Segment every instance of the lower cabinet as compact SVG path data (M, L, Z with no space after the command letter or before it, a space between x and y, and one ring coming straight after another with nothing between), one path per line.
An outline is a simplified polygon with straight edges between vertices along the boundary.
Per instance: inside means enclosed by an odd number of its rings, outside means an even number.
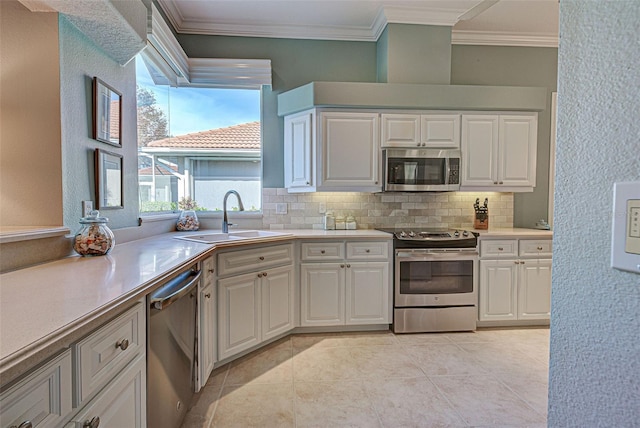
M284 333L294 328L294 269L292 265L262 270L218 280L218 353L221 360L257 345L263 341Z
M217 360L217 331L216 327L217 323L217 296L215 290L215 256L210 256L202 262L202 283L199 295L199 312L200 316L199 325L199 371L198 388L204 387L212 371Z
M480 274L479 321L528 320L548 320L550 316L551 272L551 259L534 259L524 260L519 259L515 260L480 260Z
M140 428L146 427L146 362L145 355L141 355L133 362L73 418L64 428L106 427L119 428L123 427Z
M356 325L361 324L382 324L389 323L389 262L340 262L338 263L301 263L301 326L310 326Z
M59 355L35 369L0 394L0 427L49 427L82 428L87 427L146 428L146 306L141 302L81 339Z

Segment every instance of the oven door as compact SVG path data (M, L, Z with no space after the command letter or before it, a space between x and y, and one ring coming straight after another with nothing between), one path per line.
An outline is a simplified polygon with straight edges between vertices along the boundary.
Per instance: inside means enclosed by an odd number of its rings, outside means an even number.
M447 249L397 249L395 255L395 307L421 307L477 305L478 251L474 248L457 250Z

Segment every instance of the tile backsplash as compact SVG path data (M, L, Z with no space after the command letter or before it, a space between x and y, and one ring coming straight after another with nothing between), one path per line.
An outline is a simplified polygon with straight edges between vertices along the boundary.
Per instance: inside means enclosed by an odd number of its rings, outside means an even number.
M319 211L322 203L335 215L354 215L359 229L369 229L383 227L402 227L455 228L473 229L474 212L473 205L477 197L481 203L488 197L489 217L489 227L494 228L513 227L513 210L514 202L513 193L475 192L461 192L381 193L377 194L342 192L290 193L284 188L263 188L263 228L268 229L323 229L323 215ZM276 204L286 204L287 214L276 214Z

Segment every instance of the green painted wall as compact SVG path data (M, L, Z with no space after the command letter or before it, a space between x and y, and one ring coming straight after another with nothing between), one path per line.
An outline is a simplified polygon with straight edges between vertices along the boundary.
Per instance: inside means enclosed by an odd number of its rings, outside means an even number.
M243 58L271 59L273 72L272 89L264 91L262 105L263 109L264 161L264 187L282 187L284 182L283 169L283 120L277 117L277 94L313 81L374 82L386 78L388 67L382 65L380 55L388 55L388 34L384 32L379 44L371 42L349 42L187 35L178 35L178 39L188 56L195 57ZM531 86L547 87L550 92L556 90L557 63L557 48L538 48L471 46L453 45L451 51L451 84L464 85ZM514 223L518 226L532 226L540 218L547 218L550 118L550 95L548 101L549 108L539 114L539 130L537 186L533 193L515 195Z
M371 42L350 42L280 39L190 35L178 35L178 40L188 56L204 58L231 58L270 59L272 67L272 87L263 89L262 106L263 147L263 182L265 187L282 187L284 182L283 159L283 120L277 117L277 94L307 83L313 81L376 82L376 44Z
M518 227L533 227L538 219L548 219L549 165L551 119L551 92L556 91L557 79L558 49L553 48L477 46L454 45L452 51L451 84L526 86L548 87L547 109L539 113L538 123L537 184L533 193L516 193L514 197L514 225Z

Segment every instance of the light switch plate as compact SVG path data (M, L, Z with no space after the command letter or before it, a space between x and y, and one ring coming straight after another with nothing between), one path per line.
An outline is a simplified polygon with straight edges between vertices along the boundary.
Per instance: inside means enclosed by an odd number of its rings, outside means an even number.
M635 273L640 273L640 182L622 182L620 183L614 183L614 195L611 260L611 266L614 268Z
M88 217L93 209L93 201L89 200L87 201L82 201L82 209L83 217Z

